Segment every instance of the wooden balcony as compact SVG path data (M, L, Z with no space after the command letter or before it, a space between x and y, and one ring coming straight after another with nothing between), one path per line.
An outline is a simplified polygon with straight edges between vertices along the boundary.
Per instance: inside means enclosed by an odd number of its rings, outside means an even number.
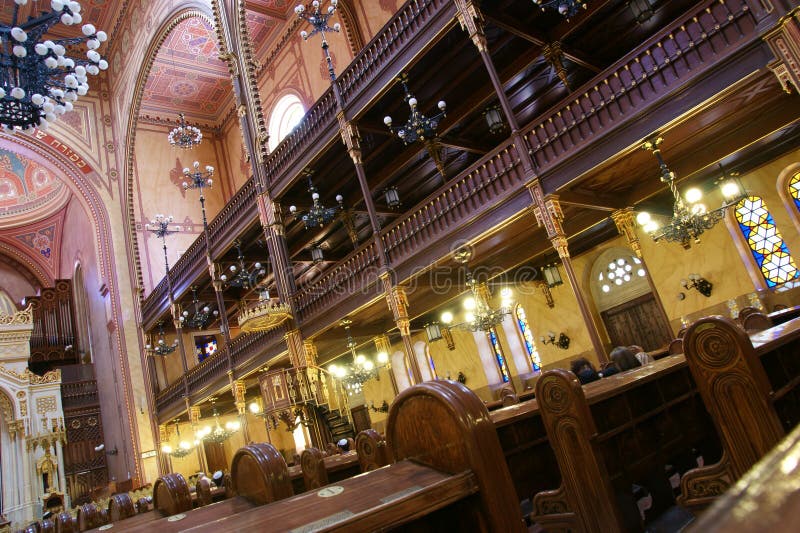
M709 0L693 8L576 90L570 96L523 127L521 132L537 166L537 174L546 192L557 192L560 186L683 113L695 107L751 72L764 67L769 56L759 34L778 16L751 7L750 0ZM444 257L455 239L473 239L530 207L530 197L525 185L534 176L525 176L513 140L509 138L382 230L381 235L391 267L400 281L409 278L417 267ZM399 70L400 59L422 51L426 44L410 34L436 36L455 20L452 3L444 0L409 2L337 80L349 109L359 112ZM340 317L382 296L376 246L370 239L316 279L295 294L301 330L307 336L321 330ZM272 191L279 195L315 155L310 147L318 149L338 140L332 92L328 90L312 109L299 127L266 161ZM243 375L285 350L282 329L265 334L239 336L228 348L236 377ZM257 217L252 179L212 223L212 250L223 251L233 236L223 230L242 227ZM227 351L223 350L191 371L187 377L192 398L227 384ZM193 251L205 246L201 236L170 272L175 286L188 287L195 275L205 268L205 259ZM183 409L181 381L158 393L157 407L161 421ZM149 327L167 307L163 281L143 304L144 324Z

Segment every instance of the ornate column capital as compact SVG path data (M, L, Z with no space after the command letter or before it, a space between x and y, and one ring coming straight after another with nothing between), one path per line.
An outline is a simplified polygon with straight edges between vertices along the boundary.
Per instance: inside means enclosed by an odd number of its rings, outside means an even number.
M765 34L763 38L768 44L776 59L766 65L774 73L785 92L791 93L792 89L800 95L800 6L791 11L780 20L776 27Z
M570 258L568 247L568 241L565 235L561 234L551 238L551 242L554 248L558 253L559 257L563 260Z
M194 427L199 423L201 416L201 411L199 406L189 406L189 416L190 424Z
M457 11L456 17L462 29L468 33L473 43L481 53L488 52L488 43L483 29L484 21L483 16L479 9L475 4L473 0L454 0Z
M642 258L641 244L636 232L635 215L632 207L628 207L623 209L619 209L612 212L611 217L615 224L620 234L625 236L629 245L638 258Z
M238 379L233 382L232 386L232 390L234 401L238 411L238 414L241 415L245 414L246 410L246 385L243 379Z
M339 127L339 131L343 142L351 158L356 165L362 165L362 155L360 143L360 134L356 125L346 118L344 111L340 110L337 114L337 119Z

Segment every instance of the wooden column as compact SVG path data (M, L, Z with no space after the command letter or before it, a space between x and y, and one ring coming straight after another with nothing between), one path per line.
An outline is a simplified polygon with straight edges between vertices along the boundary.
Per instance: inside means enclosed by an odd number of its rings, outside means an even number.
M247 424L247 420L246 385L244 381L240 379L232 382L231 388L238 414L245 445L250 443L250 439Z
M660 296L654 283L649 269L643 256L640 242L636 230L634 210L631 206L626 208L612 211L611 217L615 224L620 234L625 236L632 251L641 262L642 266L645 270L647 280L656 303L659 312L665 323L669 326L670 321L666 313L662 302Z
M166 425L158 425L158 432L156 438L156 449L158 461L157 460L158 465L159 475L164 475L172 471L170 456L162 451L162 447L164 443L169 441L168 429Z
M413 349L413 344L410 333L410 321L408 313L408 302L404 287L393 286L388 272L384 272L380 277L383 282L388 305L393 314L394 319L400 333L406 358L406 363L412 374L413 384L421 383L423 380L420 368Z
M188 397L186 400L190 423L191 432L196 432L198 428L198 424L201 416L200 406L190 406ZM196 448L199 463L201 470L207 474L209 474L205 455L205 450L203 441L200 441L200 443ZM194 438L194 434L192 434L190 438Z

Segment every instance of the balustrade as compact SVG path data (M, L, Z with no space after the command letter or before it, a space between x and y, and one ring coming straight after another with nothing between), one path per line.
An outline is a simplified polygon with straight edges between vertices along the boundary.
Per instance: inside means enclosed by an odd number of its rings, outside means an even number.
M65 410L93 405L98 405L99 401L97 389L97 384L95 380L83 381L67 383L62 383L61 387L62 405Z

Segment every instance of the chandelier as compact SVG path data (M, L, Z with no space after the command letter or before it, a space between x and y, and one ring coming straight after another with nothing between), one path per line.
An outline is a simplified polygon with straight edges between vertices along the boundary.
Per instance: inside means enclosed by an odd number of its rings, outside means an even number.
M219 417L214 400L212 400L212 409L214 420L214 427L206 426L196 432L196 437L198 440L207 441L219 444L223 442L229 438L240 429L241 425L239 421L227 421L224 427L220 424Z
M200 163L196 160L193 164L193 170L187 167L183 169L183 174L186 179L182 184L183 190L199 189L200 193L199 197L201 208L204 231L207 231L208 226L205 205L205 199L203 189L213 187L213 182L212 177L215 171L214 167L210 165L205 166L204 172L200 170Z
M272 330L291 317L291 311L288 305L277 302L273 302L270 297L268 289L264 288L260 291L258 300L255 304L244 308L240 313L238 317L238 322L241 330L247 333Z
M440 100L437 105L440 112L433 116L427 117L418 111L418 101L410 91L407 84L408 78L404 72L396 79L402 84L404 92L404 98L410 108L410 115L405 124L401 126L393 126L392 118L389 116L384 117L384 122L391 132L403 141L405 145L420 141L422 142L434 140L437 136L437 128L441 119L445 117L446 103Z
M344 327L347 334L347 343L346 345L352 356L352 363L346 365L340 366L333 364L328 367L328 370L332 376L340 380L349 394L357 394L361 392L364 384L371 379L378 378L378 370L380 366L384 366L388 361L388 354L384 352L380 352L377 356L378 365L361 354L356 354L356 347L357 345L350 332L350 326L353 322L348 319L343 319L340 324Z
M172 344L166 344L163 326L163 322L159 322L158 325L159 330L158 339L154 345L149 343L145 346L146 350L155 355L162 356L168 355L174 352L178 344L177 337Z
M295 205L290 205L289 210L296 220L302 220L306 229L321 227L333 220L339 212L344 210L343 195L337 195L336 198L338 205L334 207L326 207L321 203L319 194L311 179L312 171L306 171L308 182L308 192L311 193L312 205L307 212L299 212Z
M588 4L583 0L533 0L534 3L542 9L548 8L556 10L563 16L567 18L572 17L577 14L580 9L586 9Z
M166 443L162 445L161 450L164 453L173 457L180 458L186 457L188 455L199 445L199 440L195 439L192 443L188 441L180 439L180 428L177 420L175 421L176 433L176 439L178 442L174 449L170 444Z
M674 197L673 215L669 223L661 227L645 210L637 214L637 221L643 228L655 241L664 240L671 242L677 242L687 249L691 247L691 242L699 243L701 234L715 225L723 218L725 211L729 206L734 205L747 195L736 181L727 178L723 170L720 188L724 200L721 207L711 210L702 202L703 192L698 188L694 187L689 189L681 196L675 183L676 176L667 166L661 154L659 146L663 141L662 137L653 140L649 140L642 144L642 148L653 153L658 162L661 176L661 181L667 184Z
M471 295L464 300L465 318L464 322L451 325L454 317L451 312L443 312L440 319L448 328L455 327L472 331L488 331L503 322L505 316L512 313L512 291L507 286L500 291L501 301L500 307L496 309L491 307L490 303L491 295L486 284L477 281L467 266L467 264L473 252L463 249L455 253L455 260L464 265L466 272L466 283Z
M295 12L301 20L304 20L313 26L313 30L309 33L304 30L299 33L304 40L320 32L322 39L322 47L330 78L333 82L336 79L331 56L328 49L329 47L325 34L327 32L340 32L341 28L340 24L336 23L332 26L328 26L328 21L334 14L338 5L338 0L331 0L328 9L324 13L320 8L320 2L317 0L312 1L313 12L309 13L305 13L305 7L302 3L295 7Z
M107 34L88 23L82 26L82 36L60 39L47 39L46 35L52 27L59 23L69 26L82 23L81 6L77 1L51 0L50 11L43 11L37 16L32 16L23 22L19 21L20 7L27 5L28 0L15 0L10 24L0 23L0 41L2 45L0 52L0 122L5 130L23 130L30 133L35 127L46 129L58 116L72 110L74 102L89 91L88 75L95 75L108 68L108 64L97 51L103 41L107 41ZM87 46L86 59L67 55L68 48L83 43Z
M219 279L228 287L232 287L241 288L246 290L255 288L258 283L266 274L266 270L260 262L255 262L249 269L245 262L245 258L241 248L241 241L238 240L233 243L238 252L237 259L237 263L229 266L228 270L230 274L222 274Z
M192 287L194 313L190 315L189 310L184 310L180 318L181 322L191 328L203 330L206 327L212 316L216 317L220 313L216 309L212 311L208 305L206 305L201 308L197 295L197 287Z
M199 128L186 124L184 113L179 113L179 121L178 125L168 133L168 141L173 146L184 149L190 149L198 145L202 142L202 133Z

